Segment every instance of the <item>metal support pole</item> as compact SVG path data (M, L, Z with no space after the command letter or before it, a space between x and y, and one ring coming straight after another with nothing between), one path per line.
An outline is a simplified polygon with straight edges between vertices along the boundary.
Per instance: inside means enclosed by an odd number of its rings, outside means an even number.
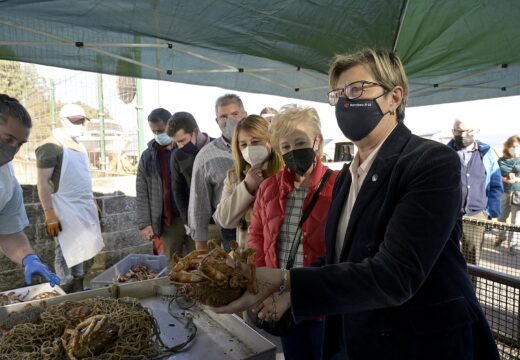
M56 127L56 109L55 90L55 82L52 78L50 81L51 99L51 106L50 110L51 122L51 128L53 131Z
M104 108L103 85L103 78L102 74L97 74L98 92L98 109L99 131L99 135L100 141L99 139L100 151L100 167L103 172L107 170L106 162L105 145L105 133L104 112Z
M143 103L142 92L142 81L139 77L136 80L136 105L137 115L138 149L138 157L140 157L145 148L144 139L144 125L143 106L142 101Z

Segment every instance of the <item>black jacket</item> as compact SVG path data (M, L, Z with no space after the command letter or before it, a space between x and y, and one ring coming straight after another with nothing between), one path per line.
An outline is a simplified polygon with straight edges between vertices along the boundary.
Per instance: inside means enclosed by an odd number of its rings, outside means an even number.
M324 358L328 358L342 347L346 348L349 360L394 359L398 360L499 359L497 349L467 273L466 265L460 251L459 240L461 236L460 193L460 162L456 153L444 145L412 135L401 122L383 144L367 175L354 205L346 233L339 265L335 260L335 245L338 222L352 182L350 172L345 168L337 178L325 233L326 255L313 267L291 269L291 293L293 312L297 320L307 316L325 315Z
M191 179L193 166L197 153L187 153L181 150L183 149L177 149L179 150L172 154L171 161L172 187L172 192L174 200L184 224L188 225L188 209L190 194ZM209 137L209 143L215 139L210 137Z
M162 187L162 182L159 159L157 152L157 146L159 146L155 140L152 140L148 143L148 147L142 153L139 163L136 178L136 219L138 228L141 230L148 225L152 225L153 230L155 235L162 235L162 229L163 201L162 196L163 192ZM172 209L174 217L179 216L179 212L174 201L172 201ZM177 152L173 148L171 158Z

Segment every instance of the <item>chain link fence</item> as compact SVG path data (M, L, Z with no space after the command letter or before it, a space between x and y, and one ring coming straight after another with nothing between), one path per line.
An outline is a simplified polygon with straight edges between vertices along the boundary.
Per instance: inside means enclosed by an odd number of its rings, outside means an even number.
M53 128L61 126L59 115L60 108L67 103L81 104L91 121L86 123L84 135L79 140L87 147L93 178L135 175L139 156L138 145L138 107L136 103L136 79L61 69L56 69L8 61L0 61L0 75L4 75L4 82L0 81L0 91L17 98L28 110L33 120L33 126L28 143L23 146L13 162L18 180L24 184L36 184L36 162L35 149L51 135ZM9 79L5 80L6 75Z

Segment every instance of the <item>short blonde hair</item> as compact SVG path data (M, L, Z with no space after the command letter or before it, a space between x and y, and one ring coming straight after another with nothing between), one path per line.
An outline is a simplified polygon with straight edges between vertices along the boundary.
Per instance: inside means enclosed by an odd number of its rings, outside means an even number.
M353 53L336 55L333 60L329 70L329 85L330 89L336 89L338 80L342 73L351 68L358 65L362 65L367 66L377 82L386 88L390 90L397 86L403 87L403 96L402 101L397 110L397 120L402 121L405 116L405 110L408 93L408 81L401 61L395 52L381 49L377 50L366 48Z
M280 144L280 139L288 136L294 132L299 124L305 125L312 133L313 137L319 136L320 142L317 153L321 159L323 152L323 137L321 129L321 124L319 116L316 110L311 107L306 108L295 105L286 105L281 110L279 114L272 119L269 129L271 143L277 152L281 153Z
M243 157L239 144L238 136L241 131L245 131L251 134L252 136L269 142L269 122L264 118L258 115L249 115L238 122L233 135L231 144L234 163L233 168L229 172L229 176L231 184L237 184L245 178L244 172L249 168L249 164L247 164ZM266 160L266 167L265 171L267 176L272 176L279 172L284 166L283 158L281 156L278 152L271 151L271 153Z

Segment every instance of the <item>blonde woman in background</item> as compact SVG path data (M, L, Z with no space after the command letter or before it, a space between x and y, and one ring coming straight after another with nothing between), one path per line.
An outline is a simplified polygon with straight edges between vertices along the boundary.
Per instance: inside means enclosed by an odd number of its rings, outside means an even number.
M257 190L264 179L277 173L283 168L283 160L280 154L273 151L269 141L269 122L261 116L255 115L249 115L241 120L237 125L232 140L232 154L234 163L233 168L229 171L224 183L224 187L220 201L214 214L214 221L223 228L237 228L237 241L242 248L247 247L247 232L250 219L250 213L255 200Z

